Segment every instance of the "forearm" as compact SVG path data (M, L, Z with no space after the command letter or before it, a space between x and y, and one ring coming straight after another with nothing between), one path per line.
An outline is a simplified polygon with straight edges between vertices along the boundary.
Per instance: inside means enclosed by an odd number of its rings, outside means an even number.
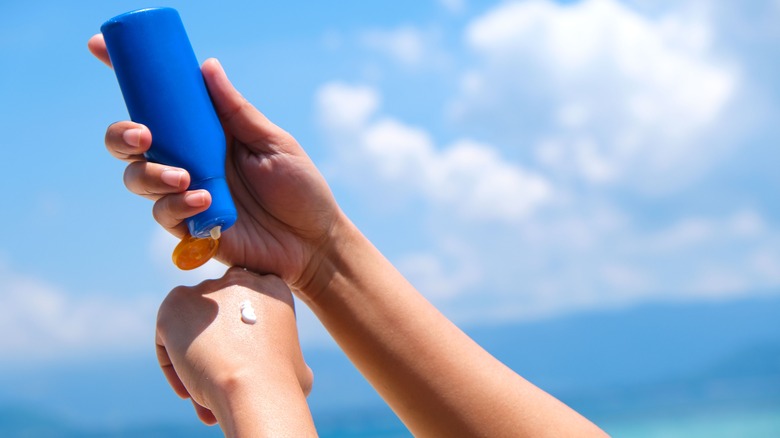
M317 435L305 396L295 375L287 370L280 373L271 372L260 376L253 375L248 382L235 379L231 382L223 382L213 405L212 410L225 436L229 438L244 437L313 437Z
M322 280L311 284L321 287L308 304L357 367L416 436L454 436L461 435L506 436L583 435L588 432L600 432L596 427L555 399L523 379L494 358L462 332L417 292L389 262L349 222L344 221L336 244L322 271Z

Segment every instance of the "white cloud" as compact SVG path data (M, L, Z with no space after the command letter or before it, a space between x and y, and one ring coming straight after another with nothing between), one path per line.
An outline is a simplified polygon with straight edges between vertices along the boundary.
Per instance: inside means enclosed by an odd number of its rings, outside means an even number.
M637 250L649 252L670 253L699 249L719 245L725 246L738 242L753 243L770 238L772 232L767 227L762 216L752 209L743 209L723 218L699 217L688 217L682 218L670 226L655 233L646 232L641 239L637 239L635 243Z
M164 294L164 284L153 294L118 295L109 290L86 294L67 290L30 274L17 272L10 267L6 259L0 257L0 331L1 365L14 365L65 360L81 360L97 356L148 353L153 350L157 311ZM154 235L152 254L155 261L168 275L169 286L196 284L208 278L219 278L224 272L225 266L217 262L210 262L202 268L186 272L177 270L170 261L170 251L176 242L175 238L161 230ZM310 311L298 303L298 314L301 342L312 346L333 345L330 337Z
M444 246L423 247L395 259L403 272L450 315L468 319L531 317L587 308L631 304L645 300L685 298L709 299L730 296L751 288L776 288L780 281L780 237L771 220L753 209L699 198L680 214L671 210L688 202L680 196L697 196L707 189L688 183L723 164L739 130L731 116L750 119L748 87L753 85L746 68L725 57L723 41L731 36L700 1L649 3L644 14L627 2L612 0L585 0L565 5L552 1L531 0L501 2L466 25L461 53L445 82L458 84L451 106L443 109L452 122L443 133L407 123L402 115L382 113L379 89L370 89L372 105L353 105L357 115L349 130L332 136L339 177L355 177L370 199L400 196L413 207L398 214L411 214L426 238L435 241L458 240L475 275L456 282L463 263ZM344 100L335 96L319 109L349 105L351 86L344 86Z
M373 88L366 86L351 86L337 81L323 86L317 91L316 100L319 119L323 127L329 130L353 130L358 129L364 125L369 117L374 114L380 103L379 95Z
M654 232L639 225L606 206L587 206L595 211L557 211L534 218L522 224L520 229L495 227L494 232L476 232L445 223L437 223L436 235L457 236L480 274L473 283L451 294L435 293L429 294L450 316L471 321L499 318L511 319L540 317L569 311L630 305L649 300L715 300L776 290L780 283L780 233L768 227L764 218L754 210L741 209L720 217L684 217ZM439 248L417 261L418 268L401 271L408 275L440 280L415 282L425 294L423 287L445 287L448 273L438 258L447 258L450 251Z
M457 14L463 12L466 6L466 0L437 0L438 3L445 9L451 13Z
M685 217L656 232L633 229L622 235L621 239L613 244L610 251L623 262L641 268L642 275L635 278L639 287L645 279L645 286L634 288L647 298L654 295L675 298L721 299L747 293L754 293L780 285L780 233L768 227L763 217L754 210L744 209L722 217ZM611 294L618 295L633 288L616 288Z
M361 41L364 46L381 52L404 65L413 66L420 64L425 58L427 47L426 36L418 29L410 26L406 26L391 30L374 30L366 31L361 37Z
M414 73L434 69L438 71L442 71L451 66L451 58L444 48L443 35L440 28L433 26L427 28L413 25L402 25L391 29L381 29L377 28L364 30L357 37L358 45L373 54L378 54L382 58L393 62L392 66L400 67L407 73ZM381 71L371 71L369 77L381 77ZM372 64L370 68L375 69L381 68L379 64Z
M446 148L428 164L426 187L433 199L456 206L464 217L487 220L500 219L511 221L526 217L543 205L551 201L553 190L549 183L541 176L502 159L496 148L489 145L468 140L462 140Z
M406 254L397 261L396 266L412 284L427 297L438 302L445 302L466 292L483 281L483 274L480 261L476 260L470 248L462 242L451 240L440 243L436 252L419 252Z
M753 237L760 236L768 231L767 225L763 217L755 211L751 210L743 210L734 214L728 221L728 228L733 235L745 237Z
M351 149L343 154L351 157L342 159L341 166L368 167L374 171L367 172L377 183L385 185L384 190L405 191L411 195L418 194L445 208L456 212L464 219L514 221L527 217L553 198L553 189L544 177L505 159L493 145L463 139L441 149L437 148L429 133L420 128L410 126L387 116L372 122L372 111L378 109L378 97L376 92L364 86L351 87L338 83L324 84L317 93L318 110L321 121L331 118L332 124L328 127L332 134L341 126L350 128L335 133L336 137L331 140L336 144L352 144ZM354 159L357 154L362 152L362 161Z
M453 103L452 112L459 122L469 120L492 127L517 141L534 135L516 131L530 128L522 124L511 125L511 117L495 117L498 113L515 114L519 119L532 108L545 122L537 127L536 135L546 139L538 148L548 148L552 139L564 150L557 162L543 161L545 165L555 164L558 172L578 176L590 183L622 182L648 190L685 181L716 157L717 142L702 141L736 94L740 80L735 68L717 59L712 50L712 31L705 17L672 15L659 19L645 18L615 0L587 0L571 5L561 5L549 1L504 2L471 22L465 34L466 43L481 57L481 62L465 74L460 97Z
M610 289L622 291L622 295L637 291L648 291L652 282L641 268L620 263L605 263L601 268L601 276L604 282Z
M718 230L718 226L708 219L700 218L686 218L655 235L649 235L648 241L641 244L646 248L663 252L677 251L699 245L703 243L709 242Z
M433 142L428 133L421 129L408 126L396 120L386 118L364 127L361 141L361 145L367 153L367 158L373 160L370 164L376 168L381 176L388 180L411 183L415 186L422 186L427 179L425 175L430 163L437 160L437 155Z
M0 347L4 352L0 361L8 363L26 363L61 358L123 352L151 351L158 303L156 299L148 297L128 297L112 295L110 290L100 294L77 295L29 275L15 272L7 266L0 266L0 316Z
M763 283L759 283L758 287L774 286L780 283L780 253L776 248L768 247L756 249L747 259L749 269L753 272L760 278L764 279Z
M711 266L703 269L698 272L692 273L693 278L690 284L685 286L686 295L703 297L709 299L721 299L741 295L749 292L750 284L742 274L729 269L724 270L722 266Z

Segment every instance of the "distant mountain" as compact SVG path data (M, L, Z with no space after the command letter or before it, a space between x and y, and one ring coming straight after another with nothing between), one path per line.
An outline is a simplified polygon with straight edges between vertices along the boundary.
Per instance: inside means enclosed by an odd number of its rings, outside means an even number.
M730 301L648 304L632 308L577 314L541 321L464 328L466 332L491 353L532 382L561 397L595 397L599 394L664 384L718 381L725 376L733 377L741 370L746 378L760 379L771 391L774 374L764 375L758 371L780 369L776 364L780 357L774 354L780 347L780 295ZM363 406L383 403L339 351L305 351L306 359L315 371L315 388L311 398L313 409L337 409L341 406Z
M587 313L532 323L487 327L476 327L467 331L473 338L509 366L536 383L552 390L571 390L641 383L698 371L734 354L747 346L780 343L780 296L734 301L649 304L628 309Z
M571 406L592 418L681 416L690 413L715 412L729 412L735 410L771 409L780 410L780 341L746 347L723 359L697 372L654 381L604 387L581 391L564 392L558 395Z

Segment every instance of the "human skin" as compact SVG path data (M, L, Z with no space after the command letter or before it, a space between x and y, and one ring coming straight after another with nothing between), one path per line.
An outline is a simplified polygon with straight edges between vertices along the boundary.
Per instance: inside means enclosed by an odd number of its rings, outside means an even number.
M292 295L285 283L275 276L261 276L239 268L230 268L221 279L207 281L192 287L178 287L171 291L159 308L156 335L157 357L166 378L173 389L181 398L191 398L199 418L206 424L219 423L226 436L279 437L296 437L317 436L305 398L311 390L313 375L303 359L298 340ZM241 321L240 304L245 301L251 302L258 316L255 324L247 324Z
M229 266L241 266L259 273L273 273L281 277L294 289L304 289L316 270L312 261L318 259L329 243L329 233L342 214L327 184L305 152L291 135L272 123L235 91L216 60L208 59L202 69L227 137L226 177L237 208L239 220L221 236L217 258ZM129 162L123 179L130 190L155 201L152 214L160 224L178 238L188 234L183 220L207 209L211 196L204 190L184 192L190 182L190 176L183 170L146 162L143 154L151 145L152 134L146 127L130 122L119 122L110 126L106 134L106 143L110 152L116 157ZM89 42L89 49L105 62L109 63L104 41L100 34ZM247 111L251 112L251 120L246 117Z
M218 258L225 263L280 276L314 312L345 353L415 436L509 436L516 437L605 436L601 430L582 416L526 380L486 352L430 304L359 231L338 206L323 177L294 138L266 118L234 89L217 60L209 59L202 66L203 75L228 138L226 175L240 215L236 225L223 234ZM106 133L106 146L113 155L129 162L124 179L130 191L154 200L153 214L159 223L178 237L186 233L182 220L207 208L210 199L206 193L185 190L190 180L186 172L144 161L142 154L151 146L152 132L140 125L128 121L111 124ZM89 41L90 50L105 63L110 64L102 38L98 35ZM180 178L170 178L164 171L179 172Z

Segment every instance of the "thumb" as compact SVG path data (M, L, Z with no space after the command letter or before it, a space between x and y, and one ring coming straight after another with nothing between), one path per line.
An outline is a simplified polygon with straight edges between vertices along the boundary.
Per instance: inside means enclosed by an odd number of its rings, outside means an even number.
M219 61L211 57L202 64L202 72L216 110L228 133L257 153L270 153L284 151L290 144L290 136L285 131L274 124L263 114L247 101L232 85Z
M88 48L91 53L97 58L111 68L111 63L106 46L104 38L102 34L96 34L91 37L88 41Z

